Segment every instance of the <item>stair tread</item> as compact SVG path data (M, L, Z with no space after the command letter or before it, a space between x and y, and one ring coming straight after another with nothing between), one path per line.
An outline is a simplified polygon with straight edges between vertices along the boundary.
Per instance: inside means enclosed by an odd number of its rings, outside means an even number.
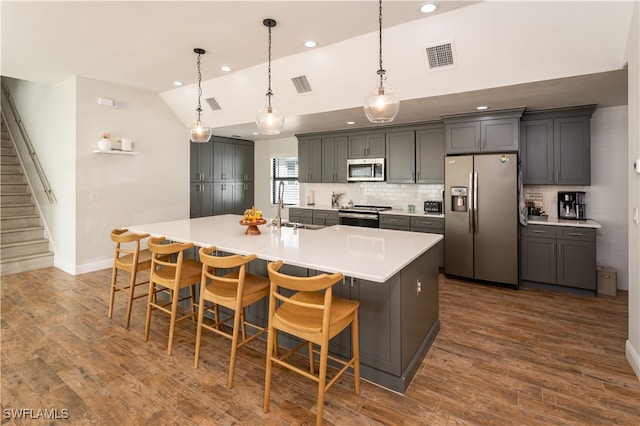
M21 214L23 215L7 216L3 216L0 220L8 220L23 219L21 218L27 219L27 218L31 219L35 218L39 218L39 215L37 214Z
M33 227L26 227L18 228L6 229L2 229L0 230L0 234L3 233L19 232L33 230L41 230L45 228L42 226L35 226Z
M33 244L39 244L43 243L48 242L48 240L44 238L40 238L40 239L27 240L16 242L8 243L4 243L0 245L0 248L16 247L21 246L25 246Z
M48 252L44 252L38 253L25 255L13 256L7 256L2 258L0 262L1 263L8 263L22 260L38 258L42 257L53 256L54 254L53 252L47 251Z

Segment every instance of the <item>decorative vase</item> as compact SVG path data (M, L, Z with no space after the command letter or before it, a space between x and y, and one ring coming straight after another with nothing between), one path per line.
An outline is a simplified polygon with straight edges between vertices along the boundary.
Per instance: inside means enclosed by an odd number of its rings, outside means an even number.
M111 150L111 142L109 139L105 138L101 138L98 142L98 146L99 150L104 151Z

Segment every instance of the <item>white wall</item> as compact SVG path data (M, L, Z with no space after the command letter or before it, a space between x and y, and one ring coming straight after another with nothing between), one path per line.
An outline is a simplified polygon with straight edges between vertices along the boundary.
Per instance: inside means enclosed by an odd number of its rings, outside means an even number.
M626 53L628 64L629 85L628 90L628 106L629 110L628 131L628 161L625 168L628 174L628 194L629 206L628 211L629 235L629 292L628 296L629 310L629 333L626 348L626 355L637 376L640 378L640 227L638 223L633 221L633 210L640 207L640 174L632 172L632 163L640 157L640 9L640 5L637 1L634 6L631 29L628 37Z
M7 79L11 92L57 200L53 205L49 203L31 165L26 168L55 253L54 266L72 274L81 273L111 267L113 244L109 237L110 230L129 225L185 218L189 217L189 141L184 127L159 95L152 93L79 77L73 77L55 86L51 86L11 79ZM94 154L98 140L103 132L111 132L113 142L122 137L133 137L138 156ZM97 105L97 97L109 98L121 102L123 107L119 109ZM90 192L98 193L99 201L89 201ZM12 129L12 134L17 135L17 129ZM21 151L22 158L29 157ZM9 118L8 125L13 126Z
M77 202L77 272L85 272L111 266L111 253L113 244L108 236L112 229L130 225L180 219L189 217L189 161L190 145L186 130L159 95L149 92L84 78L78 78L77 97L77 137L75 153L77 158L76 170L77 180L75 191ZM112 147L118 147L116 141L123 137L133 138L134 150L141 153L135 156L95 154L98 140L103 132L111 133ZM120 109L98 105L97 97L108 98L123 104ZM99 194L99 201L90 201L90 192Z
M50 237L50 243L55 254L54 261L55 266L68 272L72 272L76 264L76 195L73 189L76 184L76 158L75 151L76 129L75 123L76 99L76 78L72 77L59 84L51 86L2 77L8 86L17 108L45 174L53 190L56 202L50 204L23 144L17 145L38 207L41 211L45 227ZM15 139L20 135L3 97L3 110L7 116L7 124L10 128Z

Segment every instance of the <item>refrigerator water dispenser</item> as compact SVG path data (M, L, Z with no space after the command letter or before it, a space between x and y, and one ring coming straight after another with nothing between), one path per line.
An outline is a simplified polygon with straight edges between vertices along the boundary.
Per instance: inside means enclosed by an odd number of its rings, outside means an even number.
M455 212L455 211L460 212L467 212L468 208L467 205L468 205L467 201L468 187L451 187L450 191L451 193L451 210Z

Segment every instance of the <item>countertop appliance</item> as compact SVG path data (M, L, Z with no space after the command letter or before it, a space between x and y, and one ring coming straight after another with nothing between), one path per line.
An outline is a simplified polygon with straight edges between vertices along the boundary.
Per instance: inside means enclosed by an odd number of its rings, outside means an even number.
M447 156L445 160L445 274L503 284L518 287L518 208L517 155L513 153L460 156Z
M385 181L385 158L363 158L361 159L347 159L347 181L352 182L375 181Z
M424 212L427 213L442 213L443 204L442 201L439 201L429 200L424 202Z
M379 227L379 212L392 209L389 206L359 205L354 205L353 207L345 208L340 208L338 213L340 225L359 226L377 228Z
M585 192L579 191L558 191L558 218L563 219L582 220L586 220Z

